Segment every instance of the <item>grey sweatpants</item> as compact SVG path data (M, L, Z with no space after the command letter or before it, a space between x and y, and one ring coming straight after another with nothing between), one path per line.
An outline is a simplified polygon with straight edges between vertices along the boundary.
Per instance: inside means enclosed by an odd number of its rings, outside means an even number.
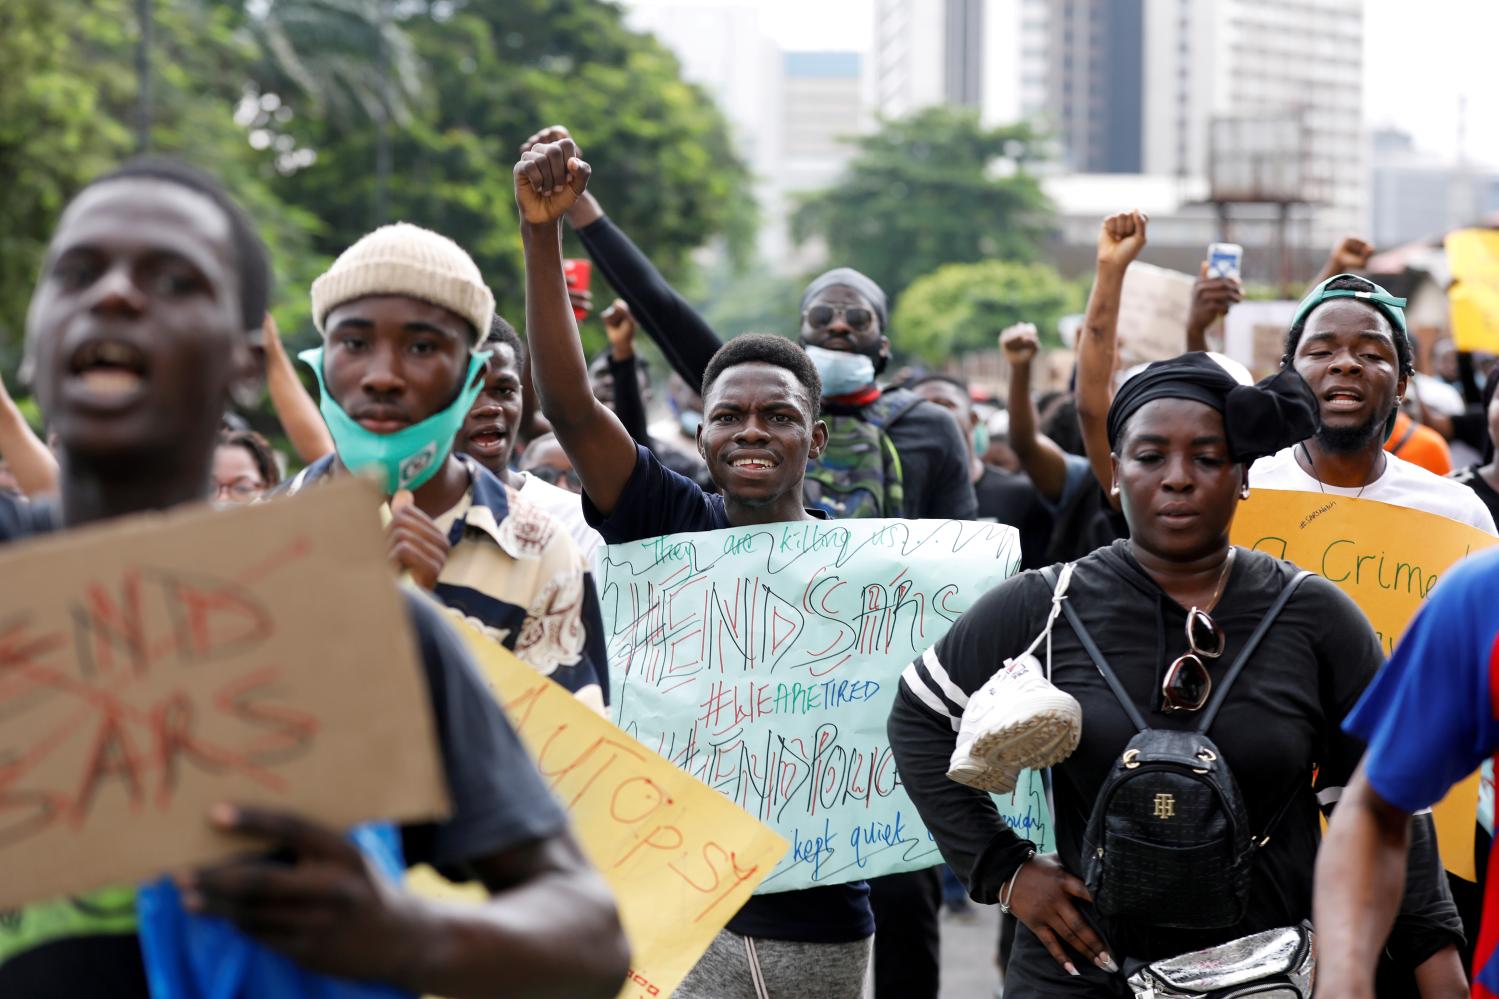
M674 993L672 999L860 999L864 994L873 937L850 943L823 944L748 938L723 929Z

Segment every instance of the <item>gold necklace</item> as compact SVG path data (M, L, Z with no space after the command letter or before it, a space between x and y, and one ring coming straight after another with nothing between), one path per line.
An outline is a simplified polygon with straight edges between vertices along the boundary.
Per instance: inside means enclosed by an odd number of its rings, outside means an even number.
M1312 476L1317 482L1321 493L1326 495L1324 485L1316 468L1314 460L1304 441L1301 444L1302 450L1306 457L1311 470ZM1387 456L1381 451L1381 463L1380 474L1366 480L1361 486L1353 498L1360 498L1369 484L1381 477L1387 464Z
M1223 588L1230 573L1236 553L1236 548L1230 545L1214 591L1210 600L1204 611L1211 612L1216 606L1221 596Z

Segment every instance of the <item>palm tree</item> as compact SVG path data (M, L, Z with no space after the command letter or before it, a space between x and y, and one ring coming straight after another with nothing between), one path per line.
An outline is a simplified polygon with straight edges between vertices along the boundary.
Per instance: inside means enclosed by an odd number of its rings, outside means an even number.
M301 95L336 118L373 121L377 126L375 218L384 220L391 167L390 125L407 121L422 92L421 64L411 40L399 23L398 0L249 0L245 7L250 31L265 58L266 84L274 91Z

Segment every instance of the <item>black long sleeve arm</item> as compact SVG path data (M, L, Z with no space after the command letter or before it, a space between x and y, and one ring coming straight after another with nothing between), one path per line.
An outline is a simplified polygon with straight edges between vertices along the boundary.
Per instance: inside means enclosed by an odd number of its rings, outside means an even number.
M634 356L619 361L611 354L607 362L614 385L614 412L634 440L649 448L653 445L649 437L646 407L640 390L637 361Z
M672 367L694 390L699 389L709 360L722 345L721 339L708 324L664 278L646 256L606 214L593 222L575 230L594 264L625 302L641 327L657 344Z

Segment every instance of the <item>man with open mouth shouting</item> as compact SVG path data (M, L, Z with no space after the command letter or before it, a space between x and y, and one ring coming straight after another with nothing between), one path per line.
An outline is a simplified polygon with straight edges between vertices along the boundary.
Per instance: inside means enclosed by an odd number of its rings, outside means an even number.
M388 879L339 831L298 813L224 803L202 818L222 831L244 837L246 854L215 866L178 873L182 904L192 912L225 920L240 934L226 940L227 926L213 924L218 951L195 947L181 968L160 948L152 964L156 994L250 995L251 968L289 968L272 955L242 948L251 940L293 962L311 994L329 995L359 983L387 994L495 995L615 996L628 966L628 948L606 885L583 857L560 809L451 628L428 599L407 593L404 600L441 750L450 817L396 828L404 862L466 871L485 886L482 902L457 904L419 899ZM215 179L171 161L135 161L91 183L71 201L57 224L28 313L27 342L35 363L38 400L58 436L62 475L54 516L0 524L0 539L78 529L123 516L207 501L220 422L235 389L254 382L251 345L266 311L270 267L253 225ZM8 911L0 925L0 994L10 999L151 999L140 928L180 941L182 933L162 926L161 905L137 904L136 888L125 885ZM367 419L397 421L395 404ZM190 780L201 761L184 766L178 780ZM431 304L426 315L448 323Z
M1314 390L1320 404L1320 427L1316 435L1253 464L1249 481L1254 488L1288 489L1367 498L1449 517L1494 534L1494 519L1473 491L1383 450L1413 369L1411 342L1405 326L1404 300L1392 297L1383 288L1363 278L1346 274L1324 280L1303 300L1287 336L1282 366L1293 366Z

